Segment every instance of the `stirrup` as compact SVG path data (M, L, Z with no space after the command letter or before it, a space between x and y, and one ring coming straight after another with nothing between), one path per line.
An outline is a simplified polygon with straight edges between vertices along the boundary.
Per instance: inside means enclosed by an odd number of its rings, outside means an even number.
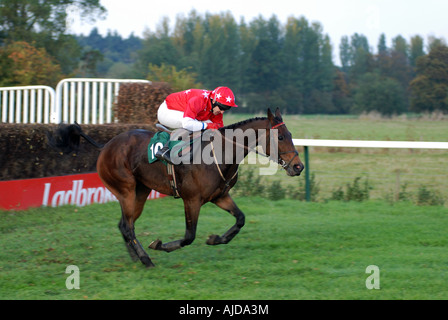
M170 157L170 148L166 146L164 147L155 153L155 156L158 160L165 161L170 164L173 164Z

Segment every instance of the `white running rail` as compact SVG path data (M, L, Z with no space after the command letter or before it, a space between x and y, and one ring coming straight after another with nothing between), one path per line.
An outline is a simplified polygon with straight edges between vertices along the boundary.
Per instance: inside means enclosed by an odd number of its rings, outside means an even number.
M294 139L293 142L295 146L316 147L338 147L361 148L379 148L402 149L448 149L448 142L424 142L402 141L373 141L351 140L326 140L304 139Z
M16 87L0 88L0 106L1 122L6 123L42 123L47 124L51 122L51 111L53 108L55 101L55 91L53 88L46 86L23 86L21 87Z

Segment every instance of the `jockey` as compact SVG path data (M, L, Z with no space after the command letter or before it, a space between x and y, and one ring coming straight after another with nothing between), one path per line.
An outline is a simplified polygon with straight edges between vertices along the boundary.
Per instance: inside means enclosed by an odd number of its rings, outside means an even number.
M172 129L177 129L182 128L191 131L199 131L209 129L218 129L224 127L223 120L223 115L225 111L238 107L235 103L235 97L231 89L224 87L218 87L213 91L194 89L187 90L169 95L159 108L158 113L158 121L163 125ZM170 146L166 145L154 155L157 159L166 161L171 163L170 152Z

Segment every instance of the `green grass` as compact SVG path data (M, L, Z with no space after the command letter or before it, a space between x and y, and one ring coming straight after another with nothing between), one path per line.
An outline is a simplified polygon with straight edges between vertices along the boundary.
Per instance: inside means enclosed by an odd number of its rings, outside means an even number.
M393 206L381 201L358 203L347 202L307 203L289 200L273 202L260 198L240 198L235 201L246 214L247 224L240 234L228 246L212 247L205 245L206 238L213 233L223 233L234 223L234 219L213 205L206 205L201 212L197 238L193 245L169 254L162 252L149 252L157 267L149 270L130 260L117 227L120 211L118 203L80 208L37 209L24 212L1 212L0 299L150 299L260 299L264 300L307 299L448 299L447 257L448 253L448 209L443 207L418 207L408 203L400 203ZM168 198L149 202L136 226L136 233L144 247L157 238L167 241L180 238L184 234L183 201ZM64 272L69 264L80 267L81 289L69 291L64 285L68 275ZM377 265L381 272L381 290L367 290L365 284L368 275L364 272L369 265Z

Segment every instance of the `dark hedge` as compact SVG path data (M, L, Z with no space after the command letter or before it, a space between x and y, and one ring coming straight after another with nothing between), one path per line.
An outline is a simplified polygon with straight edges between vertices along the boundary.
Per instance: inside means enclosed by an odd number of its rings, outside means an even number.
M125 123L140 124L138 123L152 124L157 121L157 111L159 107L168 95L172 93L171 87L166 83L154 83L150 84L136 83L131 83L127 84L122 84L120 87L118 99L115 109L115 115L117 116L119 123Z
M47 143L47 131L53 132L57 129L57 125L27 124L0 124L0 181L38 178L96 172L96 162L100 151L82 139L78 152L67 155L52 149ZM155 131L154 125L130 124L110 124L108 125L81 125L84 132L98 142L104 144L120 133L128 131L132 129L145 129Z

